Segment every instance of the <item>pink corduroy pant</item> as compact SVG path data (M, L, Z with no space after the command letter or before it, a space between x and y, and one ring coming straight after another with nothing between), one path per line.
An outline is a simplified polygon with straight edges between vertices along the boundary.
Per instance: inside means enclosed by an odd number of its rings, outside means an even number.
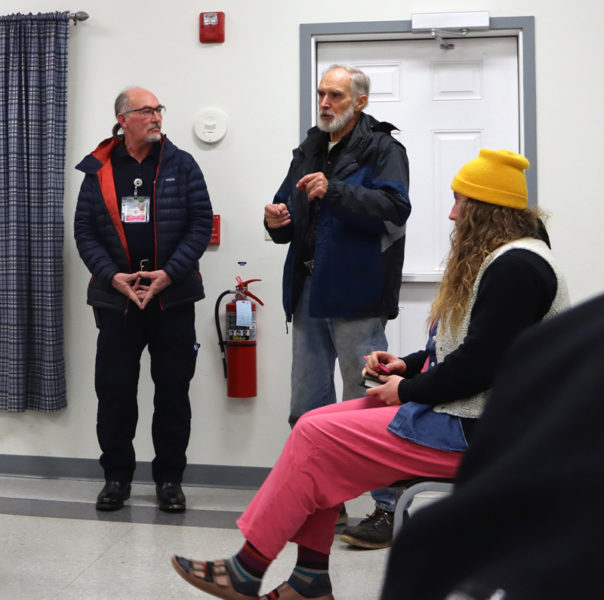
M308 412L295 425L276 464L248 507L237 522L242 533L266 558L275 559L288 540L328 555L334 539L334 529L341 503L370 490L386 486L396 481L421 477L452 478L464 453L438 450L410 442L388 431L387 427L399 408L366 397L327 406Z

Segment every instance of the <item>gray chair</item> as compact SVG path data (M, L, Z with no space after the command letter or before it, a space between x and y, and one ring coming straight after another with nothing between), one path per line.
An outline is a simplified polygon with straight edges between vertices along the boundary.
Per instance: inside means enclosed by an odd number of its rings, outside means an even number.
M434 479L418 478L413 480L396 482L393 486L400 494L394 510L393 535L393 539L400 531L409 518L408 510L413 500L418 493L432 491L450 493L453 489L453 479Z

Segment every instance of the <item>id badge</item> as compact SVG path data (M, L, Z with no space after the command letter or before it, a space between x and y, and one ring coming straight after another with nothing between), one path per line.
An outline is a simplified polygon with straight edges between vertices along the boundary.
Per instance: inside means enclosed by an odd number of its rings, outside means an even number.
M131 224L138 223L149 223L149 217L150 197L146 196L128 196L122 197L121 208L121 219L123 223Z

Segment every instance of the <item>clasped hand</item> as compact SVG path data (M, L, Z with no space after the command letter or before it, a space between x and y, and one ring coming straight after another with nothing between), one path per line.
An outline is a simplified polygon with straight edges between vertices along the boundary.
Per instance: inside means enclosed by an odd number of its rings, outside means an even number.
M155 271L140 271L136 273L118 273L112 277L112 283L113 287L130 299L143 311L149 302L158 294L172 283L170 276L163 270L157 270ZM149 285L141 283L143 278L150 281Z
M398 405L402 404L398 394L398 387L400 382L403 378L400 374L404 373L406 369L406 363L396 356L387 352L381 351L373 351L366 359L366 363L362 373L363 376L369 374L377 378L384 383L381 385L367 390L366 395L381 401L387 405ZM391 373L385 374L383 370L379 367L380 364L385 366Z

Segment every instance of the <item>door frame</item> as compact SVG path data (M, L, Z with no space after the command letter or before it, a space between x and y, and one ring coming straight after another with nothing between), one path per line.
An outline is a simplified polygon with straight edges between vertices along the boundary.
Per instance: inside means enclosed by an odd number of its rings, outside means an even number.
M316 76L316 51L318 43L329 41L359 41L397 39L422 39L431 38L430 32L412 33L411 20L405 21L379 21L300 24L300 140L305 139L307 130L313 125L312 119L313 109L316 102L314 95ZM524 17L490 17L488 31L470 32L467 37L481 37L514 36L518 38L519 68L519 98L520 106L519 127L520 151L530 160L531 167L526 173L530 204L538 204L537 180L536 95L535 46L534 16Z

